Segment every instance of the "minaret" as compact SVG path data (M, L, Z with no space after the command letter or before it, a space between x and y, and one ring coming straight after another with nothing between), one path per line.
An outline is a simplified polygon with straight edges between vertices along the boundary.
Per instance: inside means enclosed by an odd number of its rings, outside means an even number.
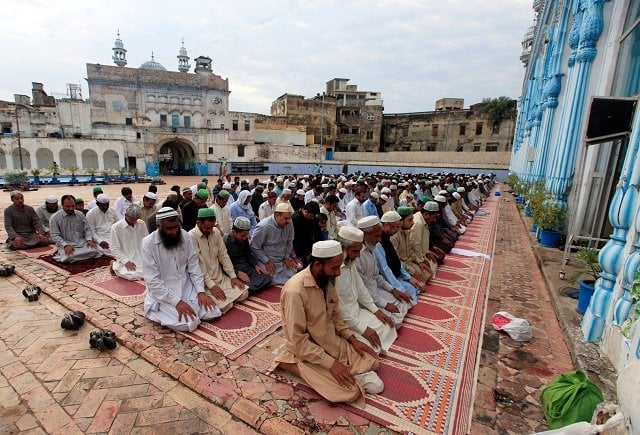
M189 56L187 55L187 51L185 47L184 46L184 39L182 39L182 45L179 51L179 55L177 57L179 62L178 69L179 71L184 73L188 72L191 66L189 63Z
M113 49L113 54L112 58L114 62L117 66L123 67L127 64L126 55L127 50L124 48L124 44L120 38L119 30L118 30L116 39L114 45Z

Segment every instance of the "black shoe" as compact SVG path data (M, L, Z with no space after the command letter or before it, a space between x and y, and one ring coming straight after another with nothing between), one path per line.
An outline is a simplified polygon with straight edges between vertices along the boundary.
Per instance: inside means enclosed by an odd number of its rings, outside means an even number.
M30 302L37 301L41 292L41 288L35 285L29 285L23 289L22 293ZM2 269L1 267L0 270Z
M110 330L106 329L104 330L103 331L103 339L102 337L104 347L108 350L112 350L116 348L117 344L116 337L115 333Z
M15 271L15 265L11 264L12 265L6 265L5 267L6 273L7 271L7 276L12 275Z
M66 314L61 321L61 327L66 330L79 330L82 326L84 322L85 316L81 311L76 311Z
M4 266L0 266L0 276L8 276L6 269Z
M102 336L101 331L91 331L90 336L89 342L91 348L95 348L99 350L102 350L103 345L102 344Z

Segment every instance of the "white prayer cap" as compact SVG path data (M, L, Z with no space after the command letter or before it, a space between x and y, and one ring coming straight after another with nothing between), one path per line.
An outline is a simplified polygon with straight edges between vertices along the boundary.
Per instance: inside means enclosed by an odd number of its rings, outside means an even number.
M445 203L447 202L446 198L442 195L437 195L434 197L434 201L438 202Z
M177 197L178 195L178 193L172 190L168 191L170 192L167 192L167 198L172 197Z
M384 194L380 195L380 200L385 201L385 202L388 201L388 196Z
M179 217L177 211L170 207L162 207L156 214L156 221L160 221L169 218Z
M328 188L328 183L324 183L320 186L323 188Z
M239 216L234 220L233 225L236 229L245 231L250 230L251 226L250 220L247 218L243 216Z
M344 188L340 188L339 191L341 193L345 194L347 193L347 189L343 187Z
M145 197L148 199L153 200L157 200L157 195L155 193L151 192L146 192L144 196Z
M401 217L399 213L394 210L392 210L384 213L381 218L380 221L386 223L390 223L397 222L401 220Z
M461 186L462 187L458 187L457 190L457 192L462 193L463 193L467 190L465 188Z
M291 195L291 190L287 188L288 189L283 189L282 191L282 195Z
M383 194L387 194L391 193L391 190L388 188L386 187L381 190L382 195Z
M429 212L436 212L440 210L440 208L437 202L432 201L428 201L424 206L424 209Z
M296 192L297 195L305 195L305 191L302 189L298 189Z
M325 240L314 243L312 247L312 256L316 258L331 258L342 255L342 247L340 243L334 240Z
M364 234L362 230L348 225L344 225L339 230L338 234L342 239L354 242L362 242Z
M96 199L97 202L100 203L109 203L109 199L107 195L103 194L99 194Z
M45 202L48 203L52 203L52 204L57 202L58 200L56 196L54 195L50 195L46 197Z
M282 177L277 177L276 182L283 182L284 180L284 178Z
M225 182L222 187L222 189L230 189L232 188L230 183L229 182Z
M376 216L368 216L358 220L357 225L359 229L366 229L374 226L380 223L380 219Z
M262 195L261 195L263 199L264 199L268 198L268 194L266 193L262 193Z
M455 192L451 195L457 200L459 200L461 197L460 193L456 192Z
M374 192L371 192L370 194L370 198L371 197L375 199L378 199L379 197L378 193Z
M397 190L397 186L394 184L393 183L390 187L391 190Z
M276 205L274 212L282 213L292 213L293 209L292 208L288 202L281 202Z
M445 196L446 195L449 193L447 190L440 190L439 193L439 195Z

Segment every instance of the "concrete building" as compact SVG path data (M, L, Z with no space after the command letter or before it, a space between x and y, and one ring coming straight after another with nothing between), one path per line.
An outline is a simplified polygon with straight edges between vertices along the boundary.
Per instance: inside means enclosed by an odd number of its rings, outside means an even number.
M306 144L327 147L331 149L335 146L336 136L336 103L334 97L318 95L312 98L306 98L300 95L287 94L283 94L272 103L271 110L271 115L275 117L281 117L292 123L306 126Z
M536 17L533 34L526 33L524 46L527 52L523 59L526 69L519 109L510 170L527 183L543 180L557 202L568 207L567 235L606 239L606 243L598 256L603 271L582 322L582 331L586 340L597 342L626 380L619 383L619 400L633 425L631 433L640 431L639 393L637 389L630 395L621 387L640 376L640 297L633 285L640 266L640 130L640 115L637 100L640 90L640 52L637 48L640 23L637 19L640 0L605 1L601 0L533 1Z
M482 103L474 105L467 109L463 109L464 99L444 98L436 101L436 111L389 114L383 114L383 142L382 151L426 151L487 152L510 151L515 127L515 115L516 101L513 102L513 110L500 122L493 121L490 116L481 110Z
M356 152L360 151L371 152L380 151L383 114L384 107L380 92L359 91L356 85L348 84L349 79L341 78L334 78L326 83L326 94L335 99L336 113L337 136L335 147L335 151L349 151Z

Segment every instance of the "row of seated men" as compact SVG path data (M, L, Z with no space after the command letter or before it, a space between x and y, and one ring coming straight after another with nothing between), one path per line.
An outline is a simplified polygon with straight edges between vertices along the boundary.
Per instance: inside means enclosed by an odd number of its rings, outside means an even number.
M295 249L296 229L292 222L295 214L316 226L317 198L312 198L295 213L289 201L277 198L272 215L253 221L247 216L236 216L228 233L222 230L215 217L228 205L219 203L226 195L219 189L212 207L206 206L208 190L196 189L196 197L205 202L196 208L195 226L187 232L183 227L188 202L179 207L164 206L153 213L157 230L149 234L146 223L140 219L141 206L131 203L120 220L109 205L109 200L102 192L96 195L96 207L86 214L76 208L76 199L69 194L61 198L62 208L49 218L49 235L44 231L38 217L19 192L11 192L12 206L4 211L10 247L19 248L52 241L57 244L57 261L72 261L108 254L114 257L112 272L126 279L144 278L148 291L144 307L147 318L178 330L194 330L201 321L217 318L236 302L271 284L298 283L285 286L282 296L282 311L287 347L275 364L301 377L330 401L358 401L367 384L373 393L381 389L379 379L369 372L360 383L345 382L354 379L341 370L341 374L326 366L331 354L336 362L335 350L319 336L307 337L319 322L306 310L329 309L332 301L338 317L320 313L323 322L329 319L347 327L349 332L341 331L343 338L349 338L351 350L362 357L362 350L371 355L386 351L395 339L404 317L417 300L418 295L470 220L489 190L489 186L476 197L459 190L438 191L437 195L384 212L381 217L363 212L354 223L348 218L336 225L332 238L340 249L341 265L326 276L314 276L314 286L321 288L326 303L307 305L289 302L287 288L308 285L305 280L288 280L295 274L308 278L315 268L327 273L318 247L327 241L322 233L311 232L308 255ZM346 217L375 195L365 191L361 183L354 183L353 198L346 205ZM329 216L342 212L330 194L324 197L323 211ZM233 204L249 205L252 193L244 189ZM450 208L456 218L453 224L442 218ZM307 331L305 340L292 331L301 328ZM327 390L346 388L347 397ZM115 222L103 225L109 215L116 215ZM330 302L330 287L338 295ZM31 218L30 231L26 231L27 218ZM153 191L144 198L156 200ZM326 353L318 358L318 347ZM334 383L325 381L329 375Z

